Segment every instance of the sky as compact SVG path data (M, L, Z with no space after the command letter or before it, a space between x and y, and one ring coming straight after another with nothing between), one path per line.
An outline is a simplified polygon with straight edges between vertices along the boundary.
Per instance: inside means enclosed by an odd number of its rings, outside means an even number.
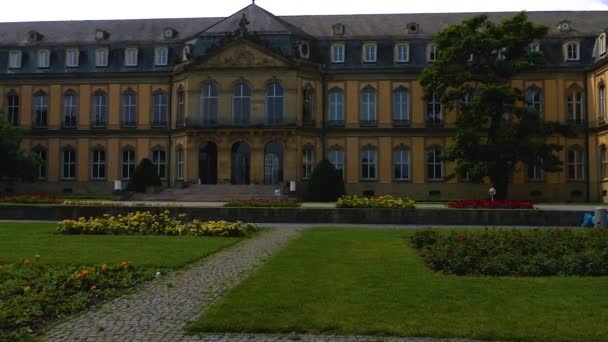
M149 0L145 1L123 0L37 0L19 1L2 0L2 6L0 13L0 22L66 20L107 19L206 17L225 17L250 4L251 0L187 0L171 1ZM264 0L257 0L256 4L277 15L384 13L462 12L516 11L523 10L532 11L555 10L608 10L608 0L438 0L410 1L402 0Z

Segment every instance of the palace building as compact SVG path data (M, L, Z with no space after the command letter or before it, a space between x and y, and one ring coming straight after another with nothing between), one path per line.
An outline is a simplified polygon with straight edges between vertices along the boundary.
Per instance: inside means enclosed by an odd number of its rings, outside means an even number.
M201 18L0 23L0 104L8 120L26 130L25 149L38 153L44 161L38 171L39 181L4 185L16 192L36 192L86 194L110 194L114 180L129 180L139 160L149 157L168 188L189 184L276 185L307 180L319 159L329 159L343 174L348 193L391 194L429 200L487 197L488 184L476 184L460 178L447 178L454 166L440 159L440 149L454 139L456 114L444 111L436 97L426 98L417 79L422 69L431 65L438 52L431 37L449 25L458 23L475 13L275 16L254 3L227 18ZM535 106L547 120L569 123L577 132L576 138L551 138L565 148L559 154L565 165L561 173L548 173L521 164L511 182L511 197L541 201L608 201L608 131L606 95L608 72L605 29L608 25L608 12L576 12L529 12L529 19L550 28L547 38L529 47L544 52L548 64L541 72L522 75L511 83L526 92L529 105ZM516 13L490 13L491 20L498 21Z

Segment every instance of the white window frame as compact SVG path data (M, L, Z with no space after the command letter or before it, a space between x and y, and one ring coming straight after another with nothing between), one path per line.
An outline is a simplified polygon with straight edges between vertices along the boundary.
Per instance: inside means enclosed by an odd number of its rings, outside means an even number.
M564 43L563 49L564 55L564 59L566 62L573 61L579 61L580 59L580 43L577 41L569 41Z
M431 43L427 45L427 62L431 62L431 63L437 60L438 55L438 51L437 44L433 43Z
M600 176L600 180L602 180L608 178L608 150L605 145L601 145L599 151Z
M431 122L434 124L443 124L443 109L442 104L436 92L433 92L427 100L427 109L426 118L427 122Z
M65 63L66 67L78 67L79 65L79 49L74 48L70 48L66 50L66 54Z
M575 147L568 149L567 158L568 167L567 172L568 172L567 177L569 181L581 181L585 180L585 160L584 151L582 148ZM575 173L571 173L571 167L574 172Z
M177 167L176 169L177 179L183 180L184 178L184 161L183 157L184 153L184 149L180 147L176 150L176 155Z
M155 50L155 65L158 66L167 66L168 64L168 47L163 46L161 47L156 47Z
M345 61L345 44L341 43L331 44L331 59L332 63L344 63Z
M9 53L9 68L12 69L20 69L22 66L22 60L23 52L20 50L11 50Z
M531 87L529 88L528 88L525 94L527 106L537 111L537 112L542 118L543 111L543 107L542 90L536 87Z
M361 123L374 124L378 123L377 122L378 92L376 88L369 86L367 86L361 89L360 96L360 114L359 119Z
M155 169L159 178L164 179L166 178L166 154L165 150L161 149L157 149L152 152L152 161Z
M106 166L106 152L102 149L96 149L91 152L91 180L103 180L107 177ZM97 156L97 161L95 160ZM103 176L101 175L103 172Z
M394 50L394 61L397 63L408 63L409 61L410 49L409 43L406 42L396 43ZM404 55L401 54L401 48L405 48L406 50Z
M134 149L126 148L121 151L121 169L120 173L123 180L128 180L132 177L135 170L136 164L136 155ZM126 165L127 174L124 173L125 169ZM133 171L130 170L132 166ZM125 155L127 157L125 160Z
M427 180L432 181L439 181L443 180L444 170L444 165L443 161L440 156L440 151L437 147L433 147L426 150L426 172ZM433 169L432 175L429 174L429 167L430 165ZM438 165L440 170L439 175L437 173L437 167ZM429 155L432 153L433 158L430 161Z
M302 178L305 180L309 179L312 175L314 169L315 163L315 152L314 148L311 147L307 147L303 149L302 154L302 172L303 170Z
M403 86L399 86L392 90L391 106L392 112L392 122L403 123L410 122L411 118L410 117L410 93L409 89Z
M107 48L97 48L95 52L95 66L98 67L107 67L109 64L109 49Z
M584 122L584 103L583 99L584 97L583 93L580 89L576 88L570 90L567 97L567 104L568 120L573 123L577 123L580 124Z
M533 42L529 44L528 49L529 52L540 52L540 42L536 41L533 41Z
M377 148L367 147L360 150L360 155L361 161L360 159L361 180L370 181L377 180L379 171L378 168L378 153ZM363 170L366 169L367 171L367 176L364 176ZM372 176L371 174L372 169L374 174ZM366 161L363 160L366 159Z
M329 90L328 94L329 99L328 103L329 107L328 114L328 121L336 123L340 122L344 123L345 101L344 102L345 97L344 90L336 87Z
M61 152L61 179L64 180L72 180L76 179L77 173L77 163L76 165L77 154L75 149L67 148L68 149L63 149ZM65 173L66 169L66 165L69 174L70 166L73 165L74 167L74 173L73 175L67 174ZM69 153L67 152L72 152L73 154L73 158L67 158L70 160L66 160L66 153Z
M606 33L601 33L599 36L598 40L598 44L599 54L601 56L605 55L607 51L606 46Z
M606 119L606 87L604 84L600 84L599 88L598 86L599 112L598 110L599 121L604 122Z
M362 61L365 63L375 63L377 60L377 44L375 43L364 43L362 49ZM370 49L369 52L370 52L368 55L368 49Z
M139 52L138 48L134 48L133 47L129 48L125 49L124 61L124 65L130 67L134 67L138 65L138 52Z
M398 147L393 150L393 176L395 180L400 181L409 181L411 178L411 152L409 148L405 147ZM396 177L395 173L397 166L400 169L401 177ZM403 173L406 173L406 177L403 177Z
M527 180L533 182L539 182L544 181L544 171L541 166L534 165L536 166L528 166L527 171Z
M51 53L50 49L39 49L37 52L37 67L40 68L45 68L45 69L50 67L50 63Z

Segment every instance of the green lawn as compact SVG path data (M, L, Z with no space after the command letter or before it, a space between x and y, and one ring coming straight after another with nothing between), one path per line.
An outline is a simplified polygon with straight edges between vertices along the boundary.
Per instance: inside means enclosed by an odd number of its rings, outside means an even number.
M191 332L253 332L351 334L449 337L465 337L478 339L528 341L608 341L608 278L502 278L445 276L428 271L408 243L411 232L395 230L316 229L304 231L299 239L292 242L255 272L189 328Z
M37 254L42 255L39 262L53 264L82 264L119 263L124 260L139 266L152 266L166 268L176 268L192 262L242 240L238 238L206 237L146 236L105 236L61 235L55 233L56 224L44 223L0 223L0 265L30 258Z

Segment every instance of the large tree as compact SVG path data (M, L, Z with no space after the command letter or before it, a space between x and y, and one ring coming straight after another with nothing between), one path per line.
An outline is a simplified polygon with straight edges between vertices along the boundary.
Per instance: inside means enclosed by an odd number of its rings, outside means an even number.
M31 180L35 179L38 165L40 161L37 155L24 151L20 148L23 137L23 131L19 128L10 123L5 120L1 112L0 114L0 180L4 179L13 180Z
M541 71L546 62L541 51L535 47L547 33L547 27L537 25L529 21L524 11L499 23L491 22L486 15L480 15L448 27L437 35L434 40L437 45L439 53L432 66L423 70L420 80L428 97L434 92L440 97L443 107L449 111L456 109L457 115L456 121L457 131L454 142L442 152L443 160L456 162L455 173L461 176L467 175L472 181L481 181L487 177L497 191L498 198L507 198L509 179L516 170L518 162L538 167L547 172L560 171L562 163L555 153L563 148L559 144L548 143L546 138L556 135L570 135L568 127L555 122L547 122L533 105L527 104L525 91L514 87L511 81L519 75Z

